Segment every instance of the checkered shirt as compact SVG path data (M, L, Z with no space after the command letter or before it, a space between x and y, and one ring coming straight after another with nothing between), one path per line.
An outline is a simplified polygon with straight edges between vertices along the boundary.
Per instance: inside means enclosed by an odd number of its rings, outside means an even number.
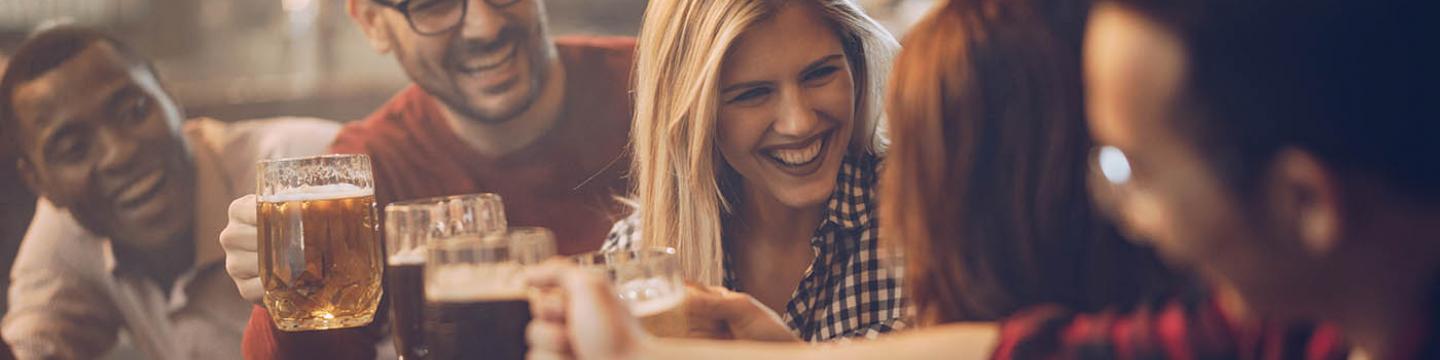
M815 257L787 304L782 320L801 338L811 342L859 337L872 338L880 334L905 327L906 304L901 287L902 260L879 246L874 197L880 158L867 154L860 156L846 156L837 177L837 186L828 202L825 219L812 235L810 242ZM602 250L638 247L642 226L637 212L613 225ZM725 269L724 287L736 291L744 291L733 271L728 246L723 260Z

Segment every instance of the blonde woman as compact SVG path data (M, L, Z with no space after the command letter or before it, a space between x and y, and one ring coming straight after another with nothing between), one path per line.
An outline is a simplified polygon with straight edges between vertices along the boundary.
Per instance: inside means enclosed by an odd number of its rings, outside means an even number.
M904 307L898 270L886 266L890 261L877 245L874 190L882 147L880 94L896 41L848 0L777 1L773 0L680 0L652 2L647 10L637 48L635 121L633 127L635 214L617 223L605 245L606 249L657 246L676 247L688 280L748 293L766 308L779 313L793 335L808 342L871 335L900 327Z

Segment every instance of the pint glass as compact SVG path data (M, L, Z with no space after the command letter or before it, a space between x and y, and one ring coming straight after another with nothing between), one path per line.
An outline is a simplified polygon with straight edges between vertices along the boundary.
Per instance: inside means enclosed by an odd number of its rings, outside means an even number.
M553 255L555 246L552 233L542 228L515 228L500 236L464 236L430 241L425 267L425 340L432 359L442 360L459 359L473 359L524 360L527 349L525 331L531 317L528 292L521 272Z
M324 156L261 161L258 166L257 212L261 279L265 290L263 301L277 327L285 331L320 330L362 326L371 323L382 293L381 282L382 264L370 162L365 155L328 155Z
M480 238L503 233L507 227L501 197L495 194L471 194L466 195L432 198L393 203L385 207L386 216L385 223L387 262L386 274L388 285L396 351L400 359L409 360L426 358L429 353L424 341L424 323L423 310L425 303L423 269L426 257L426 244L433 240L448 239L464 236Z

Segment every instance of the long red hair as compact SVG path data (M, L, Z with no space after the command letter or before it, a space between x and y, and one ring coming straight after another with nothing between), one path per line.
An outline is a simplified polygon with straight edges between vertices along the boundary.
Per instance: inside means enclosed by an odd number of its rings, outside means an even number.
M892 74L887 97L892 142L882 180L881 211L886 239L893 239L906 256L905 283L922 324L997 319L1028 305L1054 302L1081 310L1132 305L1147 294L1169 289L1170 277L1150 251L1128 244L1092 206L1086 188L1086 159L1091 143L1084 121L1078 43L1084 6L1070 6L1068 15L1043 5L1046 12L1035 11L1024 1L950 1L923 19L909 32Z

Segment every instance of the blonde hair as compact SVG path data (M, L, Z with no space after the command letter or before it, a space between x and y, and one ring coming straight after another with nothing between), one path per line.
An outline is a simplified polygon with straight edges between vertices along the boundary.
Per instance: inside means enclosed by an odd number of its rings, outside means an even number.
M809 0L802 2L778 0L672 0L652 2L647 8L637 46L635 69L635 117L632 129L634 191L630 203L639 208L642 245L676 247L686 278L709 285L720 285L723 277L722 213L732 212L733 204L721 178L726 175L714 148L715 117L718 111L719 74L729 49L747 29L791 4L810 6L832 26L844 47L856 83L856 126L849 150L855 153L880 153L884 146L881 94L893 54L899 49L893 37L849 0Z

